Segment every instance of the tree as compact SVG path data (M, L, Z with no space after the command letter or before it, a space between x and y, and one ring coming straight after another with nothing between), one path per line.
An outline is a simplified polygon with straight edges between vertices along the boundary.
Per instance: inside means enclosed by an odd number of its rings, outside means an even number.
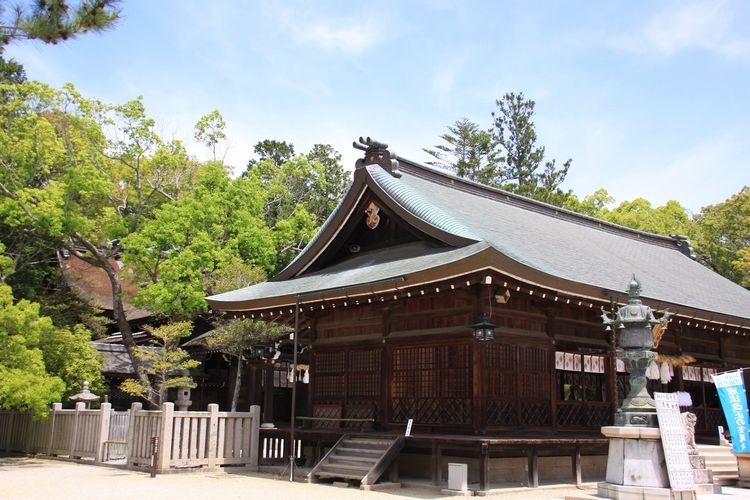
M46 325L40 324L38 312L32 303L25 301L14 304L10 287L0 283L0 407L7 409L31 410L38 415L46 415L49 405L55 401L59 401L65 391L65 384L59 377L51 375L46 371L42 352L39 348L39 342Z
M283 164L291 159L294 155L294 148L293 144L281 141L270 139L265 139L255 144L254 149L254 153L258 155L258 159L252 159L248 162L246 174L250 172L256 165L268 159L272 161L275 166L279 167Z
M145 383L140 378L128 379L120 385L120 389L130 394L141 397L150 402L156 402L159 406L166 401L168 389L184 387L193 388L195 384L189 374L189 370L200 365L199 361L191 359L189 354L179 347L180 340L187 337L192 333L192 323L187 321L167 324L158 327L146 326L153 338L149 347L136 347L136 356L142 361L143 371L149 378L149 382Z
M493 121L492 138L499 147L503 158L500 171L502 182L500 187L515 193L549 203L561 205L569 193L564 192L559 188L566 176L572 162L570 158L558 169L555 159L543 163L545 155L545 147L537 145L537 137L533 120L535 101L525 99L523 93L508 93L495 102L499 110L492 113ZM543 165L543 171L539 170Z
M259 185L265 194L263 213L266 225L273 230L277 251L276 268L283 268L299 253L314 235L317 229L329 216L347 189L349 182L349 174L342 167L340 154L329 145L316 144L307 155L287 156L295 151L293 145L282 141L266 140L256 144L256 151L262 150L267 157L253 164L246 173L246 177Z
M568 197L563 205L563 208L594 217L604 218L607 211L607 206L611 204L616 200L610 195L606 189L600 188L590 195L585 196L581 201L576 195L572 194Z
M489 132L480 129L478 125L465 118L455 122L453 126L448 126L448 133L443 134L439 137L447 144L434 145L434 149L422 149L427 153L437 159L426 163L434 166L453 171L460 177L465 178L487 185L496 186L502 184L502 176L498 169L498 160L492 136Z
M685 235L689 233L690 220L686 210L676 200L669 200L664 206L653 207L649 201L643 198L637 198L631 201L624 201L614 209L610 211L604 211L599 215L606 220L621 225L648 232L665 235Z
M721 203L703 207L700 213L694 216L695 224L691 236L693 240L698 260L706 266L729 279L750 289L750 268L749 264L750 244L750 187L745 186L738 193Z
M24 300L14 301L10 286L0 282L0 407L31 410L40 415L45 415L50 403L79 392L83 381L90 381L94 391L102 390L104 386L99 355L89 343L91 333L81 325L77 325L72 329L56 326L50 318L40 314L39 304Z
M0 49L0 83L21 83L27 80L25 71L22 65L18 63L13 59L6 59L2 56L2 52Z
M120 0L89 0L81 1L76 7L71 7L66 0L35 0L29 8L21 4L16 4L9 12L0 4L0 52L2 47L14 41L23 39L40 40L46 43L56 44L61 41L72 39L81 34L89 32L100 32L114 26L121 15L117 6Z
M114 107L83 98L70 84L59 91L33 81L19 84L0 86L9 98L0 104L0 217L5 225L21 230L25 228L36 238L58 249L63 249L105 272L110 282L113 300L113 314L137 376L146 385L149 379L142 374L140 361L134 354L135 345L130 325L125 317L123 289L116 261L122 250L118 244L121 238L137 230L141 222L152 215L158 206L170 200L172 172L175 162L152 162L149 155L162 144L153 131L153 122L147 118L139 100Z
M246 359L247 353L253 346L276 340L281 336L289 332L288 328L276 324L244 318L217 322L215 329L206 341L209 348L216 349L236 360L236 374L230 411L236 411L241 387L241 378L243 363Z
M225 130L226 124L222 116L217 109L201 117L195 126L195 139L205 145L211 150L213 162L217 160L216 149L218 143L226 138Z
M308 203L308 210L315 215L321 225L336 207L347 191L351 182L351 177L349 172L343 168L341 154L328 144L314 144L307 156L308 161L320 164L321 168L317 170L320 174L315 192L309 194L315 198Z
M145 221L137 231L122 240L124 251L123 260L139 282L146 283L136 299L136 303L147 307L155 313L174 318L187 319L207 310L204 296L216 293L212 287L223 277L231 276L237 259L269 271L273 269L276 256L274 238L271 229L266 226L263 217L264 194L260 185L248 178L231 179L223 165L210 163L193 191L155 210L152 219Z

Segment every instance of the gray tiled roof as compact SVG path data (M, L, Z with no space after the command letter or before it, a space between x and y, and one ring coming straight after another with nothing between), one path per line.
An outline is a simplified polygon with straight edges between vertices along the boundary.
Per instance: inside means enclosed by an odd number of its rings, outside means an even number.
M743 318L750 318L750 292L686 256L673 245L669 246L658 238L648 241L636 232L617 232L595 227L590 220L578 216L562 217L513 205L504 201L500 192L487 191L483 197L411 174L403 168L402 182L450 214L499 251L514 260L552 276L613 291L623 291L633 273L643 284L643 297Z
M210 302L232 302L249 301L267 298L292 296L316 291L348 286L399 277L412 273L459 261L489 247L481 242L466 247L458 248L429 248L425 243L414 243L362 254L320 271L284 281L273 282L269 281L207 298ZM341 292L330 294L340 296Z
M744 324L750 317L750 292L706 268L684 254L673 239L623 228L473 183L402 160L401 177L394 177L377 166L370 165L355 174L355 186L360 190L363 184L380 189L390 200L392 210L404 212L427 224L440 234L456 236L469 243L458 249L437 249L414 245L360 255L319 271L284 280L272 281L208 298L210 305L223 310L239 310L232 305L244 301L243 308L248 308L248 301L288 296L323 289L360 284L442 266L474 255L489 248L527 268L559 281L620 293L625 290L631 275L635 274L643 284L643 297L663 303L705 311L704 319L710 319L711 313L743 319ZM317 246L334 237L336 228L327 223L316 236ZM317 259L311 245L296 259L301 264ZM352 209L351 204L341 203L328 222Z

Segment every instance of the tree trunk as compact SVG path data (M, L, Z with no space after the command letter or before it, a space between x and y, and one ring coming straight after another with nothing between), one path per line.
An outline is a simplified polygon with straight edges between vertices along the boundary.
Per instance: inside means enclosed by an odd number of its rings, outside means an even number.
M236 375L231 406L231 411L233 412L237 411L237 404L239 397L241 384L242 366L242 352L240 351L237 356L237 364Z
M141 368L142 364L136 355L136 344L134 340L131 326L126 317L124 307L122 285L117 271L112 264L107 256L102 252L92 243L82 238L78 238L82 245L92 254L99 268L103 269L106 273L110 282L112 291L112 299L113 315L119 329L136 378L145 383L148 389L144 398L149 405L155 409L159 409L159 402L155 400L155 395L158 399L158 394L155 394L148 378L143 372Z

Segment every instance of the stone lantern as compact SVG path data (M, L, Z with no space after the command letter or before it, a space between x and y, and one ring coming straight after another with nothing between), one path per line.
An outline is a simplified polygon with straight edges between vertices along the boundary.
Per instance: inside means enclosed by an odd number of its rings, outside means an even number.
M80 402L85 403L85 407L88 409L90 406L91 402L99 400L101 398L95 394L90 392L89 387L89 382L84 380L83 386L83 390L79 393L72 396L68 399L77 403Z
M650 363L658 356L653 350L654 341L652 327L657 324L667 322L669 317L667 312L657 321L650 307L643 305L640 298L641 286L634 274L629 284L628 293L629 297L628 304L620 308L615 314L614 320L605 312L601 315L607 331L616 328L618 350L616 356L624 361L630 373L629 379L630 389L621 406L615 415L614 424L620 426L658 427L655 402L648 392L646 371Z

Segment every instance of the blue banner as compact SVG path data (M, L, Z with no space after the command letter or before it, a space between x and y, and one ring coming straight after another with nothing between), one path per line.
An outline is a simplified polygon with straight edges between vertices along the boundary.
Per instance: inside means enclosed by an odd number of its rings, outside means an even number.
M732 452L737 453L750 453L750 435L749 428L750 420L742 370L736 370L712 375L730 432L732 443Z

